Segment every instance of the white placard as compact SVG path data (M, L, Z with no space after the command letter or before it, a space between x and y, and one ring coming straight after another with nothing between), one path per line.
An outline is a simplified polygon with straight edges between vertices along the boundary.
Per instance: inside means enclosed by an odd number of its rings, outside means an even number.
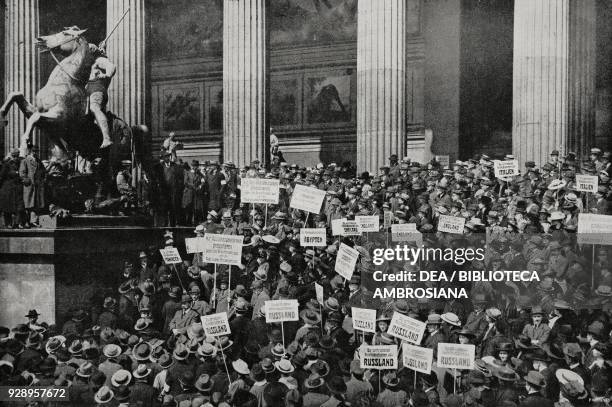
M360 365L362 369L375 369L379 370L394 369L398 369L398 353L397 346L393 345L365 345L360 348Z
M289 207L312 213L319 213L320 211L323 200L327 192L316 188L297 184L294 189Z
M433 360L433 349L425 348L406 343L402 343L402 360L403 366L415 371L426 374L430 374Z
M160 252L162 256L163 260L165 264L178 264L182 263L182 260L179 253L177 248L173 247L169 247L169 248L160 249Z
M448 155L436 155L435 157L435 161L439 163L440 163L441 166L447 168L450 166L450 156Z
M395 242L417 242L418 245L422 244L422 237L421 233L416 230L416 224L412 223L407 223L405 224L395 224L391 225L391 240Z
M451 233L458 234L463 234L464 230L465 222L465 218L446 215L440 215L439 220L438 227L438 231Z
M583 244L591 244L612 245L612 215L591 214L587 213L580 213L578 216L577 242Z
M581 175L577 174L576 179L575 186L577 191L593 193L597 192L598 188L598 176Z
M255 178L241 178L241 194L240 198L242 203L278 204L279 200L279 189L280 181L277 179Z
M323 286L315 282L315 289L317 301L322 305L324 304L324 291Z
M351 312L352 324L354 329L372 333L376 333L376 310L372 309L368 309L362 308L352 307Z
M350 280L354 271L359 255L359 253L356 249L352 248L345 244L341 242L337 255L335 265L335 271L347 280Z
M186 252L187 254L198 253L203 253L205 249L204 237L194 237L192 238L185 238L185 242Z
M332 235L335 236L342 236L343 234L343 230L342 225L346 220L347 222L347 218L342 218L340 219L335 219L331 221L332 231Z
M204 235L205 244L204 257L203 261L207 263L233 265L241 265L241 257L244 238L242 235L234 235L214 234L208 233Z
M207 336L219 336L232 334L231 333L226 311L219 313L209 315L201 316L202 325Z
M383 227L386 229L392 226L393 214L391 211L384 211L384 215L383 222L384 222Z
M306 246L313 247L323 247L327 246L326 237L326 228L301 228L299 233L300 237L300 245L304 247Z
M421 343L426 327L425 323L416 319L406 316L395 311L390 322L387 332L392 335L403 341L409 342L417 345Z
M519 167L518 160L506 160L502 161L498 160L494 160L494 171L495 177L500 178L507 178L519 175Z
M360 236L361 234L358 223L356 221L352 220L347 220L343 222L342 223L342 236Z
M270 323L290 321L299 321L298 304L298 300L268 300L270 301L265 301L266 323Z
M438 343L437 360L437 367L453 369L474 369L475 351L475 345L471 344Z
M371 216L355 216L355 220L358 224L360 232L379 232L379 216L375 215Z

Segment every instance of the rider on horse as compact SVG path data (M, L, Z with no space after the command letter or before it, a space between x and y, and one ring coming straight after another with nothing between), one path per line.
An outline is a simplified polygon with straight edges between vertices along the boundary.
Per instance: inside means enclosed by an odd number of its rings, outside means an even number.
M90 47L96 52L97 57L91 69L91 73L86 88L90 110L94 115L103 137L103 141L100 148L109 147L112 143L109 127L106 115L106 105L108 101L108 88L112 78L116 72L116 65L111 62L107 57L105 50L105 44L103 41L98 48L91 44Z

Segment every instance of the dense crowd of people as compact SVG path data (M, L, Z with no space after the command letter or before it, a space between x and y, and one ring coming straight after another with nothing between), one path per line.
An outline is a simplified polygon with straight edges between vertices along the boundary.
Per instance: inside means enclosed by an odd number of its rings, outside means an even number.
M89 309L76 309L61 327L40 322L34 309L20 325L0 331L0 386L67 386L71 405L216 406L392 407L511 406L609 406L612 378L612 280L610 238L604 235L594 246L576 240L579 214L610 215L610 154L593 147L588 160L552 151L548 164L526 163L519 176L495 178L493 160L485 154L444 168L434 161L422 165L393 155L378 174L356 173L349 164L300 168L277 157L268 172L257 162L239 170L233 163L195 162L185 169L166 151L151 178L157 224L195 223L194 237L214 233L245 236L240 267L205 263L201 254L186 255L170 231L158 247L149 247L125 262L117 292ZM379 215L383 241L388 233L384 220L387 213L394 223L414 223L426 247L485 247L487 257L461 265L464 270L535 270L540 278L531 282L462 282L469 298L427 299L373 299L370 285L364 283L376 268L371 262L376 236L332 236L331 221L362 215ZM387 330L395 312L427 323L420 346L434 350L432 373L418 373L403 364L401 341ZM279 178L279 205L240 204L241 180L247 177ZM436 366L436 354L439 343L475 344L474 370L449 370ZM360 355L364 344L398 346L398 369L374 370L361 368ZM308 214L291 207L291 194L298 183L326 191L320 214ZM298 299L300 321L266 324L266 300ZM360 252L358 263L349 281L337 274L334 265L341 242ZM352 323L352 307L377 309L376 334L355 330ZM231 334L207 337L200 316L227 312ZM303 227L328 229L325 247L301 247L299 233ZM445 233L437 230L441 214L465 219L464 234ZM417 265L390 260L385 271L408 269L437 270L449 264L424 263ZM179 246L184 258L183 264L165 265L158 249ZM592 193L578 192L575 175L595 175L599 183ZM401 285L442 286L460 283L421 281ZM315 284L323 286L323 302L317 300Z

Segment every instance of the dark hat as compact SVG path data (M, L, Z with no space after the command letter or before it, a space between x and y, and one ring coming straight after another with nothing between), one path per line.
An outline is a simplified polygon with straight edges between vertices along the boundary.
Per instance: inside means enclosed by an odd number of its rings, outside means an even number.
M316 373L312 373L306 380L304 384L304 387L308 389L315 389L320 387L324 385L325 381L320 375Z
M544 377L541 373L532 370L528 372L528 373L524 378L527 383L529 383L534 386L540 388L545 386L546 382Z
M32 309L33 310L29 310L28 314L25 315L25 317L30 318L34 318L39 316L42 314L39 314L36 310Z

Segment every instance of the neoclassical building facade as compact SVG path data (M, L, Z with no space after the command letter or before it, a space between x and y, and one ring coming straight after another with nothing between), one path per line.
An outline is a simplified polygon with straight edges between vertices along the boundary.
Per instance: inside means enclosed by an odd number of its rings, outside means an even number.
M145 123L151 128L150 151L154 157L165 137L174 131L184 146L179 155L185 159L231 160L240 166L265 157L270 135L274 133L287 160L309 166L321 161L353 161L360 171L378 171L391 153L421 159L425 150L454 159L466 159L476 153L514 153L521 160L545 161L550 150L583 152L593 144L608 148L612 123L612 76L608 68L612 59L612 4L605 0L145 0L4 0L3 65L3 93L21 89L30 101L56 62L34 48L32 39L73 24L87 29L86 38L93 43L101 41L129 7L129 12L108 41L108 54L119 68L109 91L109 109L132 124ZM25 124L22 115L14 110L4 131L4 152L17 145ZM425 134L433 134L433 143L426 143Z

